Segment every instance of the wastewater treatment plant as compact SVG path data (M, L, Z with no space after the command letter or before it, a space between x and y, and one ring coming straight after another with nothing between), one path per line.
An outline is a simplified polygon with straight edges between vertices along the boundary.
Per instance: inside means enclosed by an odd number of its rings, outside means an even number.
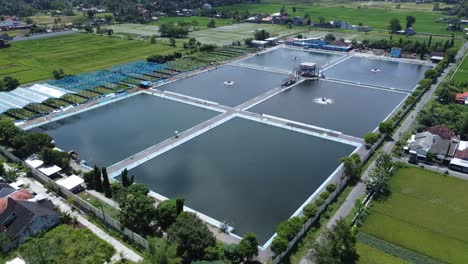
M45 132L53 137L57 146L64 150L75 150L88 166L107 166L110 177L118 177L125 168L136 177L135 181L147 185L157 199L183 197L188 208L198 213L208 223L216 226L228 222L234 237L241 237L247 232L255 232L262 246L267 247L272 240L278 223L301 213L303 207L330 183L335 182L340 178L341 158L364 150L364 135L377 129L379 124L396 112L411 93L430 65L391 59L353 55L337 52L320 52L281 47L171 80L157 83L153 88L119 95L72 114L41 121L28 126L31 131ZM299 78L296 83L288 86L281 85L294 75L293 68L304 62L315 62L320 68L320 78Z

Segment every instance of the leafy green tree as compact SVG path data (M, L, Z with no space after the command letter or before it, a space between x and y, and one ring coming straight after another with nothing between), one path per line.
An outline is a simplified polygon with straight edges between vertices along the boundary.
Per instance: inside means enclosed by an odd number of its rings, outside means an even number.
M178 215L183 212L184 204L185 200L182 198L178 198L174 199L176 200L176 214Z
M70 159L67 153L45 147L40 151L39 155L41 159L44 163L46 165L56 165L60 167L65 172L70 170Z
M143 184L137 183L132 185L127 188L128 193L136 195L140 195L147 196L149 192L149 191L148 187Z
M438 74L434 69L430 69L426 71L425 74L425 78L434 80L435 79L437 78Z
M390 20L388 27L389 31L393 34L402 29L401 25L399 20L395 18L394 18Z
M256 236L254 233L248 232L242 239L239 244L239 249L241 254L245 259L246 257L249 262L253 257L258 255L258 241Z
M369 132L371 133L367 133L364 137L364 139L367 144L371 144L371 145L375 143L379 139L380 135L377 133Z
M379 152L377 157L375 161L375 167L371 172L367 181L366 182L366 188L368 192L373 193L375 198L385 197L390 194L390 188L389 181L393 173L392 169L394 165L391 155L384 152Z
M277 228L277 232L278 236L282 237L290 241L295 237L302 227L303 226L303 222L301 218L297 217L293 217L288 220L280 223Z
M304 207L303 212L304 216L306 216L308 218L312 218L316 216L318 209L316 205L312 203L309 203Z
M342 263L350 264L357 263L359 259L355 246L356 244L356 239L348 223L344 219L340 219L331 229L327 229L313 245L307 258L314 263L319 264L344 264Z
M101 171L102 171L102 180L103 178L102 184L103 190L105 194L105 197L110 198L112 198L112 192L110 184L108 177L107 170L104 166Z
M94 171L90 171L83 174L83 179L88 189L94 189Z
M24 131L17 127L15 125L12 120L4 118L0 118L0 144L8 148L12 148L15 149L22 146L23 144L22 140L24 135ZM18 144L17 140L14 139L20 138L21 140L20 144Z
M227 260L228 260L232 263L241 263L242 261L242 256L240 252L239 244L226 244L224 245L223 246L223 254Z
M101 174L101 172L97 166L95 164L93 174L94 174L93 183L94 188L97 192L101 192L101 194L104 190Z
M175 47L176 47L176 41L174 37L172 37L168 40L170 41L170 46Z
M5 175L6 171L5 172L4 162L2 161L0 161L0 176L1 176Z
M216 241L213 235L209 230L205 223L202 222L195 214L187 212L182 212L177 219L175 223L171 225L167 231L168 241L171 243L176 243L178 246L178 255L187 261L194 261L203 259L205 249L215 245Z
M156 44L156 36L154 35L153 34L150 38L150 43L152 44Z
M58 80L63 78L66 75L63 69L61 68L57 70L53 70L52 72L54 79Z
M359 155L356 153L348 157L345 157L340 160L343 162L344 168L344 174L351 179L349 180L353 182L359 181L362 170L362 164Z
M39 153L43 148L50 148L50 149L54 148L53 139L48 135L44 133L32 132L31 133L27 133L23 138L23 145L19 151L21 157L28 157L33 154L35 153Z
M216 27L216 23L214 19L211 19L209 23L207 25L208 28L215 28Z
M154 207L152 199L147 196L140 195L128 194L125 198L120 205L121 209L120 214L120 223L125 227L135 232L144 236L151 234L151 230L150 226L151 222L155 219L156 212L156 208Z
M15 182L17 179L19 175L19 171L20 172L18 168L13 167L13 168L6 169L4 177L3 177L6 181L11 182Z
M178 215L177 212L176 199L171 199L163 201L158 205L158 206L156 210L156 219L158 223L159 226L164 230L165 230L171 226L176 220Z
M416 22L416 18L413 16L407 16L406 19L406 28L411 28L414 24Z
M271 245L271 250L277 255L285 251L286 251L289 242L285 238L278 236L276 236Z
M193 20L191 23L191 25L193 29L193 31L194 31L198 30L196 28L199 24L197 20Z
M270 37L270 33L267 31L263 29L259 29L261 30L256 30L254 34L254 39L257 40L264 40Z
M244 44L247 46L250 46L252 44L253 38L248 38L244 40Z
M377 157L375 161L375 166L380 169L387 170L385 171L390 171L394 165L392 158L393 157L389 154L384 152L379 152Z
M128 175L128 171L126 167L122 172L121 175L121 182L123 187L128 187L134 183L134 177L133 175L131 176Z
M5 76L3 79L4 88L3 91L11 91L17 88L20 84L18 80L10 76Z
M391 131L393 124L392 120L390 118L389 120L382 122L379 124L379 132L383 134L389 133Z
M375 198L379 198L385 196L386 196L390 193L390 189L389 182L391 175L389 171L383 170L378 168L374 168L369 175L369 177L366 181L366 188L369 193L373 193Z
M328 33L324 38L324 40L328 42L332 42L336 40L336 38L332 33Z
M457 50L456 48L451 48L447 50L445 55L449 62L454 62L458 51Z
M461 127L460 132L460 136L462 140L468 140L468 114L467 112L464 116L463 120L464 120Z

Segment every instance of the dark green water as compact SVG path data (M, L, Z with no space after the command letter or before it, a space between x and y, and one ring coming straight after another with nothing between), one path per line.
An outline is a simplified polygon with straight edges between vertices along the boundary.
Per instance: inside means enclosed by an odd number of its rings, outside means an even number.
M304 62L311 62L318 63L321 67L335 60L339 59L343 55L337 55L333 54L310 51L299 50L284 48L280 48L274 50L270 52L265 53L237 62L237 64L244 65L248 65L267 68L276 69L287 71L291 71L301 63Z
M140 94L56 121L34 129L33 131L45 132L53 137L57 146L65 151L74 150L79 154L82 159L87 160L89 165L109 166L162 141L174 135L175 130L182 132L220 113L194 106L146 94Z
M253 98L277 87L281 86L282 80L286 79L288 75L232 66L228 65L191 77L164 85L158 88L211 101L217 102L224 105L233 107L241 104ZM223 83L227 81L234 81L234 85L229 86Z
M424 65L383 60L358 57L353 57L325 71L325 77L330 78L349 81L394 88L410 91L412 91L420 80L424 78L424 72L432 67ZM371 69L376 69L381 70L378 72L372 72Z
M374 130L379 124L382 121L404 100L406 94L374 89L322 80L317 81L307 81L279 94L260 104L248 110L254 112L267 114L325 128L339 131L346 134L362 138L365 134ZM317 104L314 99L324 97L332 100L331 104Z
M278 223L289 218L340 164L339 159L350 154L355 147L296 132L240 118L235 118L137 167L129 172L136 176L136 181L148 185L150 189L167 197L182 197L186 199L186 205L220 221L226 220L235 228L237 234L242 235L249 231L256 233L261 244L265 243L275 232Z

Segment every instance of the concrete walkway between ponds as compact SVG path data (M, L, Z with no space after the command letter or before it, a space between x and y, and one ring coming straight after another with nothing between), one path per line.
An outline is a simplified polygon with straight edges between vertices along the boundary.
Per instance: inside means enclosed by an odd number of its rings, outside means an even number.
M138 262L143 260L143 258L125 245L119 241L109 235L104 231L100 228L89 221L78 211L71 208L64 200L64 199L51 193L47 193L44 187L38 182L29 178L21 177L24 182L29 185L29 189L37 194L47 198L51 200L54 205L58 207L60 211L65 212L69 212L73 216L77 217L78 222L90 230L101 239L113 246L116 251L115 255L111 258L111 263L114 263L118 261L123 257L134 262Z

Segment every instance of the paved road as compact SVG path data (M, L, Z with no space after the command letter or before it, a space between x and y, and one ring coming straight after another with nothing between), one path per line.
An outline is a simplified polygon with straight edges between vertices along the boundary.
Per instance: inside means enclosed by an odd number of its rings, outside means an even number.
M126 259L136 262L143 260L143 258L137 254L132 250L117 240L110 236L104 231L92 223L82 216L80 212L71 209L71 208L62 198L57 196L50 193L46 193L44 188L41 184L34 180L25 177L21 177L21 180L28 184L30 189L37 194L48 198L63 212L68 212L72 215L77 217L77 219L81 224L85 226L100 238L113 246L116 250L116 254L112 258L112 264L120 260L122 255Z
M439 79L437 83L431 86L430 90L424 94L424 95L413 110L408 116L401 124L401 125L395 132L393 137L393 141L386 142L383 147L382 152L390 153L394 146L396 142L400 139L400 135L404 132L408 130L413 124L415 120L417 114L429 101L432 97L437 87L441 80L443 80L450 70L454 65L452 64L447 68ZM367 178L369 174L375 166L375 161L371 163L371 164L363 174L362 181L357 184L350 193L344 202L335 214L329 221L327 225L327 229L331 227L341 218L347 217L352 210L355 204L356 200L365 195L366 191L365 185L363 182ZM460 51L457 56L458 59L463 56L464 52L468 47L468 42ZM311 264L312 262L307 259L304 255L299 264Z
M54 32L50 33L46 33L42 34L32 35L28 37L19 37L21 36L16 37L12 40L9 42L17 42L30 40L47 38L61 36L79 33L79 30L67 30L69 31Z

